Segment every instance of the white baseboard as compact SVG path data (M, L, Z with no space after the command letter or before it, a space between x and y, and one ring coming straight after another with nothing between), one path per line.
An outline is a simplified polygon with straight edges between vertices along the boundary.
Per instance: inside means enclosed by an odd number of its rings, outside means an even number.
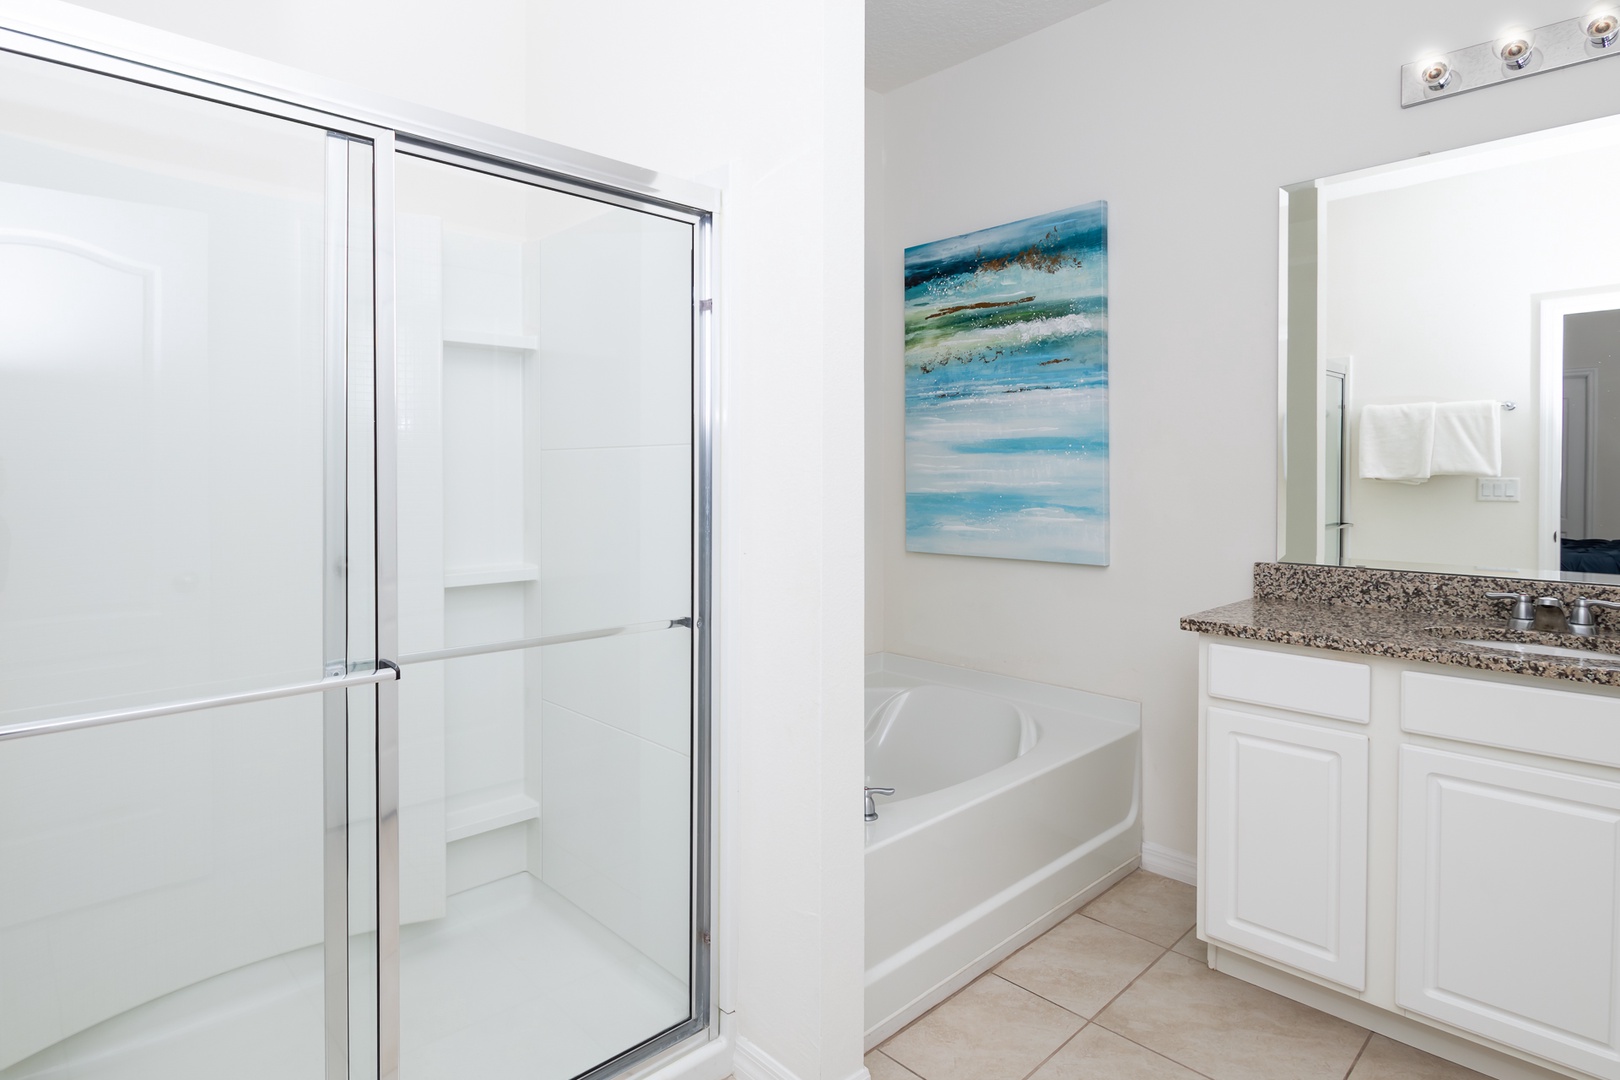
M1211 946L1209 953L1214 969L1347 1021L1498 1080L1565 1080L1563 1075L1540 1066L1367 1003L1345 993L1329 989L1222 948Z
M736 1041L733 1063L736 1080L800 1080L797 1076L766 1052L746 1038L739 1036Z
M1142 846L1141 868L1146 871L1191 885L1197 885L1197 859L1193 856L1145 841Z
M755 1044L743 1037L739 1037L736 1041L733 1063L736 1080L800 1080L795 1074ZM850 1075L846 1080L871 1080L869 1071L863 1065Z

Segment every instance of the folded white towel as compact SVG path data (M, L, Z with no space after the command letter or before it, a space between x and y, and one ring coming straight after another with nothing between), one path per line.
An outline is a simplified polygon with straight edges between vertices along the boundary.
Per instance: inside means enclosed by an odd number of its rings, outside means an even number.
M1441 403L1435 407L1431 476L1446 474L1495 477L1501 474L1500 402L1491 400Z
M1361 478L1397 481L1412 484L1425 482L1431 475L1431 461L1434 445L1436 405L1430 402L1399 405L1367 405L1362 408L1359 429L1359 469Z

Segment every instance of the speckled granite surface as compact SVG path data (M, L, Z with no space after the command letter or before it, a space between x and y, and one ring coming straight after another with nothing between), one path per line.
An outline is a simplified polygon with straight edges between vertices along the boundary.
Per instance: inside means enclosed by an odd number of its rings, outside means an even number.
M1285 564L1256 564L1254 598L1185 617L1179 622L1184 631L1592 684L1620 687L1620 612L1599 615L1599 636L1587 640L1569 635L1516 632L1505 629L1506 602L1482 600L1485 591L1529 592L1537 596L1620 600L1620 589L1613 586ZM1493 641L1548 644L1591 652L1591 658L1546 657L1461 644L1461 637Z
M1569 605L1577 596L1620 602L1620 585L1464 575L1281 563L1257 563L1254 570L1254 597L1432 613L1459 621L1506 619L1507 602L1485 599L1486 592L1528 593L1534 597L1555 595Z

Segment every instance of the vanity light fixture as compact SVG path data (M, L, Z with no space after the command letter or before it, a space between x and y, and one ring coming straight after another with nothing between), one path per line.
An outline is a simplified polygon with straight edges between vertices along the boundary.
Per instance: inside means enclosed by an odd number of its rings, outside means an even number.
M1593 13L1587 17L1584 30L1588 43L1595 49L1605 49L1614 44L1620 33L1620 14L1606 10Z
M1401 67L1401 105L1406 107L1620 53L1620 6L1613 0L1600 0L1605 6L1589 9L1581 16L1533 29L1517 28L1492 41L1426 57Z

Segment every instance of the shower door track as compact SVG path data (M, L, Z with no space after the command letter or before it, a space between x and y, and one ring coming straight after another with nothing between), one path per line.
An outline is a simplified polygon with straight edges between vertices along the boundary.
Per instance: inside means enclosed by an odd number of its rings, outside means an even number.
M51 0L0 0L0 50L306 125L373 147L374 426L376 670L344 674L327 659L328 678L209 698L10 724L0 728L3 741L301 695L377 686L376 796L377 916L377 1080L398 1080L400 1073L398 775L399 665L685 626L692 630L692 977L690 1018L575 1079L602 1080L719 1030L712 985L712 896L715 889L713 759L713 456L717 422L714 331L715 227L720 195L710 188L480 122L366 92L335 81ZM692 278L692 614L680 618L514 642L399 656L394 373L394 162L396 151L687 223L694 227ZM347 924L347 895L327 889L327 926ZM336 1064L329 1053L326 1080L370 1080L350 1076L347 1058ZM328 1025L349 1016L346 987L340 1001L329 1001ZM327 808L342 797L328 772ZM328 290L344 291L345 282L328 282Z

